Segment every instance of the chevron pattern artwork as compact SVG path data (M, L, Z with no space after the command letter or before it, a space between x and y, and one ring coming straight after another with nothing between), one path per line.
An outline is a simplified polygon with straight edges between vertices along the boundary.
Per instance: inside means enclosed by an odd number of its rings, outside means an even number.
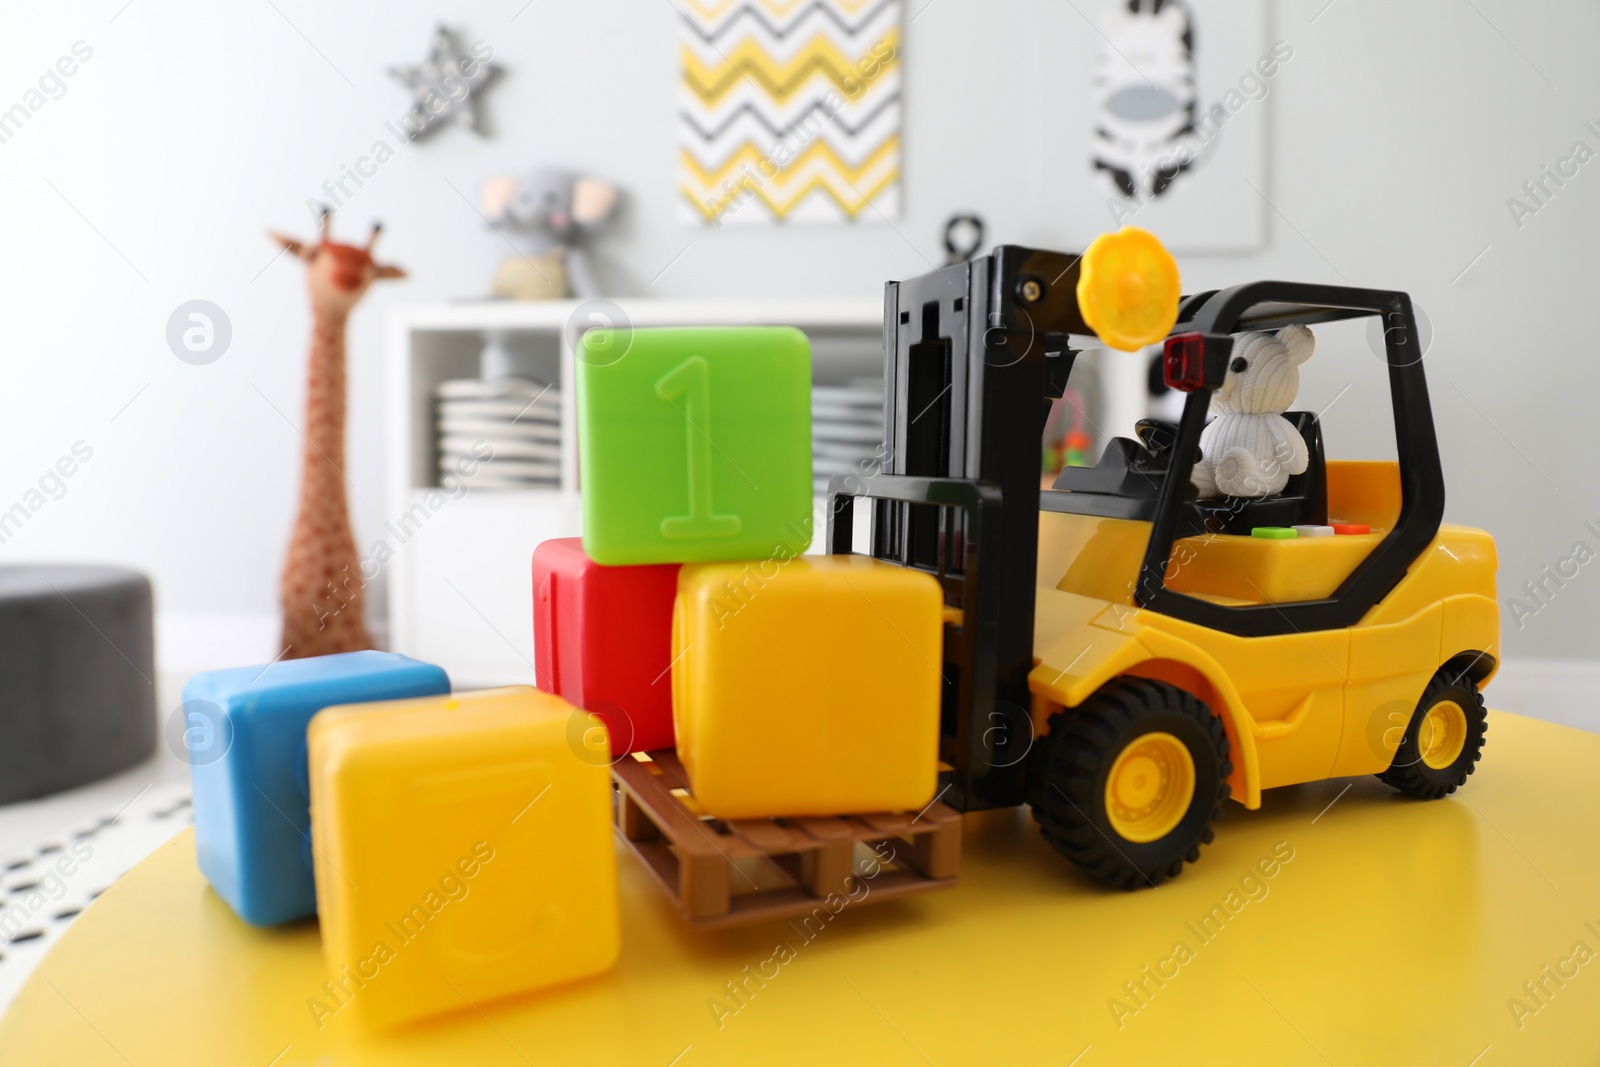
M901 155L900 0L675 0L682 31L679 124L680 206L685 221L713 227L801 222L845 222L898 214Z

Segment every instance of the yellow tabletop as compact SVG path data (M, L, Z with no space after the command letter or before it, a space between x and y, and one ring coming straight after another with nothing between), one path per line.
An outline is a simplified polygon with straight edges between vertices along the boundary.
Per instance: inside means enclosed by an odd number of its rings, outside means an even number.
M612 973L561 989L476 1008L390 1035L360 1034L345 1018L312 1012L324 979L315 924L259 932L238 922L197 873L191 834L180 835L117 883L75 922L20 994L0 1028L0 1065L111 1065L610 1064L691 1067L708 1064L1162 1064L1541 1064L1594 1062L1600 1034L1600 736L1494 712L1484 762L1462 793L1435 803L1402 798L1372 778L1271 790L1257 813L1232 806L1200 863L1158 889L1127 893L1097 887L1048 850L1022 810L967 817L965 864L957 889L842 911L807 930L781 923L711 934L686 929L635 860L622 856L623 955Z

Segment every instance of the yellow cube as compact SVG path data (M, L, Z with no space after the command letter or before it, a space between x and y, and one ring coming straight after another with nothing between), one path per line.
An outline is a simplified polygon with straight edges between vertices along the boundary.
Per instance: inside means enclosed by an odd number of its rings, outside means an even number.
M312 1012L325 1027L335 1015L382 1027L593 974L612 966L619 952L619 926L608 762L591 748L569 742L576 711L559 697L522 686L425 698L327 708L314 717L307 732L313 859L323 946L331 977Z
M674 612L673 708L678 750L700 808L721 818L811 816L921 808L932 798L936 785L941 682L941 590L934 577L862 556L793 557L784 562L688 564L681 569Z

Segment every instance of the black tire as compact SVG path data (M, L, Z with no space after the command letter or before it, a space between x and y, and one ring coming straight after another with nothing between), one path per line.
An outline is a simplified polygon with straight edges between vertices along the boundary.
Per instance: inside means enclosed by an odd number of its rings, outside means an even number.
M1222 802L1230 795L1227 779L1232 772L1227 738L1222 724L1205 703L1180 688L1147 679L1124 677L1108 683L1082 704L1051 716L1048 730L1029 759L1029 799L1042 834L1052 848L1091 875L1118 888L1135 889L1158 884L1181 873L1185 862L1198 860L1201 846L1213 840L1212 822L1220 817ZM1194 764L1195 783L1189 806L1173 830L1149 842L1130 841L1114 830L1106 809L1106 782L1118 755L1143 734L1168 732L1182 742Z
M1448 667L1437 672L1426 687L1389 768L1377 776L1385 783L1402 792L1424 799L1440 799L1463 785L1481 758L1487 726L1484 700L1475 683L1459 669ZM1466 734L1460 754L1445 767L1430 767L1424 760L1419 743L1422 723L1429 710L1446 701L1454 702L1464 713Z

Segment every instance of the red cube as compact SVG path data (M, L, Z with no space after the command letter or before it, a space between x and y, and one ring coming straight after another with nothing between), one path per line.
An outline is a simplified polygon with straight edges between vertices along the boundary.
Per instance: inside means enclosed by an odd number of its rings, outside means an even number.
M602 566L584 553L581 537L545 540L534 550L532 565L536 678L538 686L600 717L610 734L612 758L631 752L674 747L671 689L671 626L679 565Z

